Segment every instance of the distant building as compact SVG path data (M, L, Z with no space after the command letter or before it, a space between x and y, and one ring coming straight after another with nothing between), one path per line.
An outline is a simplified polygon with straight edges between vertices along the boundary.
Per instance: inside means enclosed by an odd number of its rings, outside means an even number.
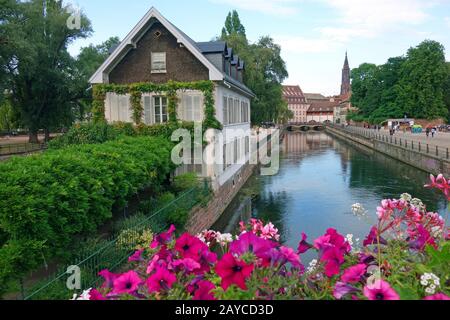
M348 57L347 52L346 52L343 70L342 71L342 78L341 91L340 95L342 96L347 95L351 93L351 73L349 65Z
M310 105L307 102L302 90L299 85L295 86L287 85L283 87L283 96L284 100L288 103L288 108L293 112L294 116L289 122L292 123L303 123L307 122L307 111Z
M333 101L328 100L328 101L313 102L309 108L307 112L307 122L310 123L312 122L321 123L329 122L334 123L334 109L338 106L339 102Z

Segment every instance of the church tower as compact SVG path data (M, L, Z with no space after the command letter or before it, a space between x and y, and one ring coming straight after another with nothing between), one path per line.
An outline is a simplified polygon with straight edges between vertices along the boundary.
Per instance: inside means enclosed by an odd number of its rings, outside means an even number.
M347 52L346 53L345 60L343 69L342 74L342 80L341 91L341 95L345 95L351 92L351 88L350 75L351 71L350 70L348 59Z

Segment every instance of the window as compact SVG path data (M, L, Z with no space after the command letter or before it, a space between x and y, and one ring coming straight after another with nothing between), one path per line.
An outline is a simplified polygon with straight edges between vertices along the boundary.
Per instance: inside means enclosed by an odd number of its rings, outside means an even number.
M182 105L181 103L182 111L182 117L184 121L201 122L203 119L203 113L202 96L198 94L184 94L182 97Z
M224 125L228 125L229 124L228 115L228 99L227 97L223 97L223 114L224 118L223 119Z
M108 122L132 122L131 118L130 105L130 99L129 95L120 95L109 93L107 95L105 107L105 112Z
M166 71L166 53L164 52L152 52L151 55L151 72L154 73L165 73Z
M151 97L149 96L145 96L143 97L144 101L144 122L146 125L150 125L154 123L153 122L154 117L152 113Z
M155 117L154 119L154 123L158 124L162 123L166 123L168 121L167 102L167 98L165 97L154 97L154 113Z

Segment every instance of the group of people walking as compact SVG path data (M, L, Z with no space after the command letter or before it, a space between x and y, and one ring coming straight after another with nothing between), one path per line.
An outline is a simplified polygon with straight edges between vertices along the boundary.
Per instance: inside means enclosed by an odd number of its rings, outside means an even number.
M428 127L427 127L425 131L426 133L427 139L430 135L431 132L432 139L433 138L434 138L437 132L437 128L435 127L432 128Z

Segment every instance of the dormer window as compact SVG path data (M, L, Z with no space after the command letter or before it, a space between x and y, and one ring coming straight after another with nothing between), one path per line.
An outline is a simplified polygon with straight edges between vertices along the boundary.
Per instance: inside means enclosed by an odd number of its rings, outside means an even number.
M152 52L151 55L151 73L166 73L166 52Z

